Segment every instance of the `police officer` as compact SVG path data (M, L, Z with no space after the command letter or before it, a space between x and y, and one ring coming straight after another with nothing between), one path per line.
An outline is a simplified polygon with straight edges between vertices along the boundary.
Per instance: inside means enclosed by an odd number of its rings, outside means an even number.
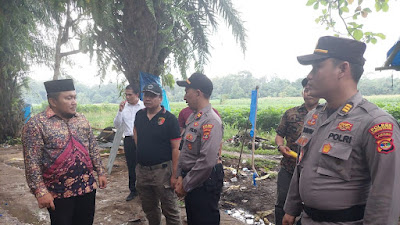
M303 129L304 119L308 112L317 107L318 105L319 98L314 98L310 96L308 87L306 87L308 81L306 77L301 81L303 88L302 95L304 100L304 104L288 109L283 115L279 125L276 130L275 142L278 150L283 156L280 164L281 166L277 178L277 198L275 206L275 225L282 225L282 220L285 213L283 209L292 177L296 164L296 156L289 153L293 153L297 151L298 147L295 142L300 135ZM284 139L286 139L286 146L284 143Z
M185 204L187 216L187 220L189 225L219 224L220 220L218 205L222 188L224 174L222 164L218 162L220 145L222 140L223 132L223 128L221 118L213 111L209 101L213 88L212 82L203 74L194 72L188 80L184 81L177 81L178 85L184 87L186 93L184 98L193 112L186 121L185 133L183 135L184 141L181 152L177 170L181 172L175 190L179 197L185 196Z
M283 224L293 224L296 217L303 211L302 224L398 224L400 208L400 153L398 149L400 142L399 126L394 118L373 104L362 98L361 94L357 90L357 84L363 72L365 44L354 40L328 36L320 38L313 54L297 57L301 65L312 65L312 69L307 78L311 96L324 98L327 102L324 107L315 109L309 113L305 119L303 132L296 142L301 147L296 168L291 183L284 209L286 213L283 219Z

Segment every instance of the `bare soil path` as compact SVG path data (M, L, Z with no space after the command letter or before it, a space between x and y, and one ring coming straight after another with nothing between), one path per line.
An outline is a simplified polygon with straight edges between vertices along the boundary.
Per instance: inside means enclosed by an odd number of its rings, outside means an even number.
M45 225L50 224L47 210L38 208L36 200L30 192L26 183L22 152L22 148L19 144L15 146L0 147L0 224L15 225L26 225L30 224L39 225ZM97 191L95 220L93 224L100 225L137 225L148 224L142 211L138 197L129 202L125 202L125 198L128 194L128 177L125 159L123 155L118 155L115 161L112 173L108 177L108 188ZM226 214L222 208L221 213L221 224L229 225L244 224ZM181 214L184 221L185 215L186 217L184 208L181 208ZM103 157L103 162L107 163L107 158ZM140 219L140 221L134 222L131 221ZM225 201L221 199L223 205ZM238 196L233 197L238 199Z

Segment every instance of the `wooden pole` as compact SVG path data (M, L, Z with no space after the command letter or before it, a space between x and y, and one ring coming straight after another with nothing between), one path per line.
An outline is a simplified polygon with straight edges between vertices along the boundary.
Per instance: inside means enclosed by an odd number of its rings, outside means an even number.
M254 158L255 146L256 129L257 114L258 98L258 92L259 86L256 86L256 103L255 116L254 127L254 131L252 141L252 168L255 174L256 173L257 175L258 177L258 174L255 168Z
M111 147L109 158L108 157L107 170L108 174L111 174L112 169L118 150L123 134L123 125L119 130L118 128L114 137L112 148ZM124 150L125 152L125 149Z
M244 145L245 134L246 135L247 135L247 131L249 123L247 119L247 121L244 136L243 134L241 139L239 136L239 140L241 140L241 148L238 164L237 166L236 177L239 177L239 173L241 161Z

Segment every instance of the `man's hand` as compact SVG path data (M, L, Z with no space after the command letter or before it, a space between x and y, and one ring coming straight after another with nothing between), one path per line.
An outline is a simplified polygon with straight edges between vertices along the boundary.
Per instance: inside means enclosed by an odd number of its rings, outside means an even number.
M291 158L295 158L290 154L288 153L291 151L293 151L287 146L285 146L281 145L280 147L279 145L279 150L283 156Z
M49 193L46 194L41 197L38 197L37 199L39 208L52 208L50 209L55 210L54 200L53 196Z
M122 101L119 106L119 111L122 112L124 108L127 101L125 100L126 101Z
M282 221L282 225L293 225L295 221L295 217L288 214L285 214Z
M175 175L172 175L170 180L171 184L171 188L174 189L175 189L176 183L177 185L178 180Z
M182 198L187 194L183 188L183 179L181 175L180 177L179 175L178 180L175 186L175 191L178 197L181 198Z
M107 179L105 175L100 176L98 177L99 185L100 189L103 189L107 187Z

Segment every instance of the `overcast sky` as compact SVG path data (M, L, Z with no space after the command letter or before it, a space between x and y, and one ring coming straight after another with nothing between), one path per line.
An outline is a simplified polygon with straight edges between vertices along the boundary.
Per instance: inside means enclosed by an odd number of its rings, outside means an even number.
M219 77L245 70L250 71L255 77L266 76L270 77L275 76L288 79L292 81L300 77L305 77L310 70L310 66L301 66L297 61L296 56L312 53L319 37L334 34L331 30L327 31L324 27L314 22L320 12L305 5L308 0L284 0L280 1L262 0L233 0L235 7L239 10L244 21L248 36L247 43L247 51L244 55L225 24L221 21L219 31L212 36L210 40L213 47L209 63L205 68L205 73L210 77ZM390 48L400 37L399 23L400 19L400 1L390 1L390 10L386 13L377 13L371 6L372 12L364 22L364 31L380 32L386 34L386 40L378 40L377 44L368 44L365 55L366 61L364 74L370 78L386 76L393 74L398 77L399 72L388 71L384 72L374 72L375 67L383 66L386 57L386 53ZM85 55L81 54L77 58L75 67L66 69L76 80L91 85L99 83L99 78L95 78L96 71L95 62L91 64ZM52 71L44 68L35 68L32 74L33 79L47 80L52 78ZM115 74L105 78L105 83L110 80L115 81ZM189 75L194 71L188 71Z

